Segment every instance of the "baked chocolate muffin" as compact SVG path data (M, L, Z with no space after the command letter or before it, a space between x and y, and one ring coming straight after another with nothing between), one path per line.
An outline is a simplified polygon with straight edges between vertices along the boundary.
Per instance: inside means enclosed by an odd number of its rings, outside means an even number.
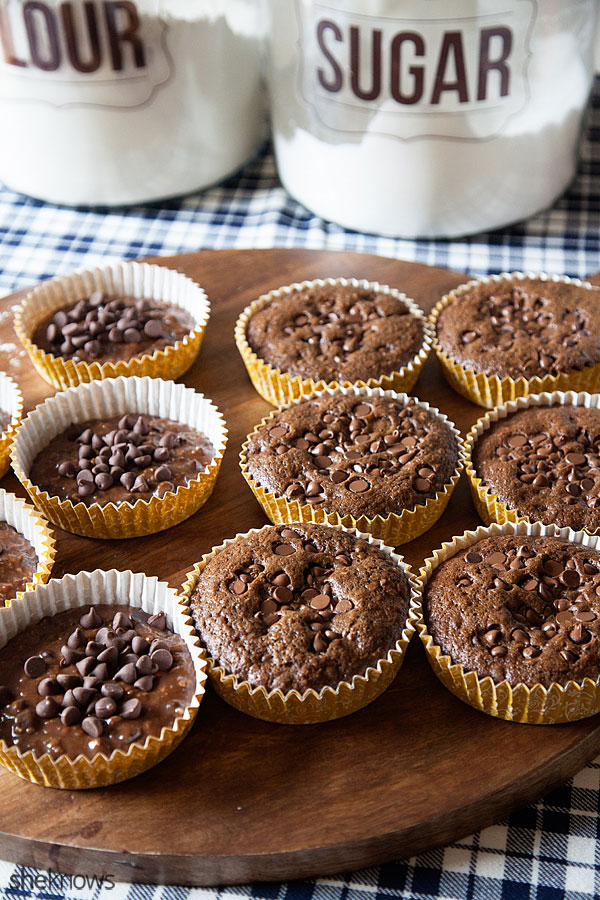
M399 514L431 499L448 484L459 466L459 445L449 423L407 395L387 396L383 394L361 395L351 391L333 393L325 392L278 411L250 436L245 457L247 473L257 484L279 496L344 516L386 517L391 513Z
M0 606L4 606L8 600L14 599L19 591L24 591L27 583L31 582L38 567L38 559L35 549L27 538L8 523L0 520Z
M37 324L31 339L36 346L53 355L78 362L117 362L145 354L151 354L177 342L195 328L195 322L191 315L181 307L156 300L106 296L100 291L95 291L91 296L65 306L47 316Z
M598 677L600 673L600 552L559 538L521 535L498 535L483 539L440 564L425 587L423 602L424 617L433 642L455 663L461 664L466 672L474 671L480 679L490 676L496 684L506 680L512 685L522 683L530 687Z
M323 525L295 524L288 526L269 526L236 540L219 551L204 567L190 596L192 614L202 642L215 664L242 682L284 692L314 690L352 680L385 657L402 635L409 613L410 586L405 572L380 549L349 533Z
M127 752L133 743L143 744L148 736L159 737L163 728L170 727L192 701L196 688L196 675L191 655L182 638L167 629L164 612L151 617L141 609L122 606L98 605L87 609L75 608L44 619L16 635L0 652L0 738L23 753L31 750L37 758L48 753L54 760L64 754L72 760L82 754L92 759L98 752L108 756L115 750Z
M483 280L459 291L440 312L437 319L436 330L439 347L451 359L471 371L515 379L550 376L582 370L600 362L600 294L596 288L585 287L574 282L512 276L498 280Z
M215 449L206 437L183 423L151 416L124 415L101 420L92 420L74 425L55 437L36 455L28 477L38 489L62 500L103 505L159 497L196 478L214 457Z
M399 370L413 360L423 345L425 337L425 321L410 311L407 301L389 291L337 283L331 284L314 283L307 287L298 287L273 299L250 317L246 331L248 344L261 360L290 375L327 383L367 381Z
M495 494L509 508L533 521L592 531L600 530L600 409L556 405L532 407L518 411L495 423L475 441L472 455L473 469L483 482L482 487Z

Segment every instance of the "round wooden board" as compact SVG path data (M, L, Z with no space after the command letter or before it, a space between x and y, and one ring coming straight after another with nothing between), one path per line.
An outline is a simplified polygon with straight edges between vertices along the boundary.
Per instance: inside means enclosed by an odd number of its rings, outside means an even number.
M203 885L313 876L353 869L402 857L457 839L537 798L579 770L600 750L599 717L566 726L532 727L497 721L468 708L444 689L431 672L416 638L395 684L373 704L346 719L315 726L277 726L247 717L227 706L209 690L189 738L163 763L143 776L104 790L71 793L31 785L2 770L0 776L0 857L58 871L112 876L116 880ZM267 521L239 473L238 454L243 438L270 407L253 391L233 341L233 325L240 310L262 292L294 281L325 276L357 276L388 283L405 291L428 311L443 292L466 280L459 273L359 254L299 250L231 251L205 251L158 261L188 274L205 287L214 308L199 359L183 380L216 401L228 421L230 441L216 489L206 506L185 523L162 534L128 541L93 541L57 531L56 576L86 568L130 568L161 577L177 588L197 558L223 539ZM401 551L415 568L445 539L479 524L463 478L439 524ZM18 298L15 294L0 303L0 365L20 382L28 409L52 393L17 348L8 311ZM414 392L440 408L465 432L482 412L448 389L435 359L429 360ZM7 475L2 486L25 495L13 475Z

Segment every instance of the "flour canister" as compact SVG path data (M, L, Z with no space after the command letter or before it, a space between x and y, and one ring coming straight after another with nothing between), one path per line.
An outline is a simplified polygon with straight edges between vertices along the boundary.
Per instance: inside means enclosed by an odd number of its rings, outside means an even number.
M528 216L550 204L565 189L575 172L578 137L593 75L593 44L597 3L593 0L368 0L269 0L270 18L269 64L272 117L280 178L291 194L315 213L349 228L395 236L453 236L493 228Z
M0 178L10 187L48 201L67 204L126 204L188 192L215 182L237 169L255 152L264 134L261 58L264 22L260 0L0 0L0 114L3 126L0 147Z

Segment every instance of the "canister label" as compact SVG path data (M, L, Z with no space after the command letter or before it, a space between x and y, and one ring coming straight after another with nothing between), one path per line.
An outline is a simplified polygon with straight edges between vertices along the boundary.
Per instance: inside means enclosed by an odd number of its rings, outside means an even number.
M0 0L0 98L21 101L42 101L58 107L73 106L135 107L147 103L157 88L168 81L172 71L172 65L166 45L166 24L158 18L158 0L152 16L146 3L143 16L133 0L65 0L59 3L54 0Z
M303 98L323 126L339 133L358 133L367 130L406 139L437 136L464 139L487 139L501 132L510 117L522 111L529 99L528 68L531 34L538 9L535 0L490 0L452 2L450 16L448 0L377 3L378 15L365 11L372 5L356 0L296 0L300 34L300 88Z

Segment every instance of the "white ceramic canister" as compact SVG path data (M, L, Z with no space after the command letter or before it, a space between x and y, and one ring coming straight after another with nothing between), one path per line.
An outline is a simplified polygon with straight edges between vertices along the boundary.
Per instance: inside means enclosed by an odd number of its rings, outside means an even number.
M128 204L181 194L212 184L236 170L255 152L264 134L261 58L264 23L260 0L0 0L0 115L3 127L0 148L0 178L11 188L51 202L63 204Z
M596 0L368 0L270 0L270 90L277 162L281 179L291 194L315 213L349 228L395 236L419 237L454 236L494 228L526 217L549 205L564 190L574 175L582 117L592 82Z

